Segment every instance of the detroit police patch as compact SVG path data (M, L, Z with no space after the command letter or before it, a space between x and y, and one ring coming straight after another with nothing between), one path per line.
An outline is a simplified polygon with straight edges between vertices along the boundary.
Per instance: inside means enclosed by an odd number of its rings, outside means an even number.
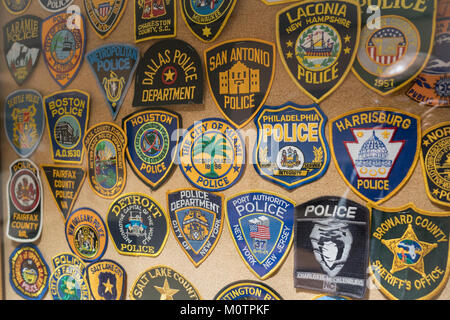
M214 300L283 300L281 296L273 289L267 285L263 283L258 281L246 280L242 280L231 283L223 288L218 292L214 298Z

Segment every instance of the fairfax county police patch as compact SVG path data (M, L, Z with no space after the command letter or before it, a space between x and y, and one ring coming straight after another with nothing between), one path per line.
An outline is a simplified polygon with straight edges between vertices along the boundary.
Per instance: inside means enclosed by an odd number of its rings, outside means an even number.
M74 0L39 0L39 4L46 10L52 12L58 12L63 10L67 8L73 1Z
M10 144L16 153L21 157L29 157L36 149L42 137L44 128L44 114L42 98L39 92L29 89L24 90L17 90L7 96L4 106L4 121L6 136Z
M247 266L259 279L264 280L274 273L281 266L290 250L293 241L294 225L294 210L295 202L276 194L264 191L251 191L232 196L226 200L226 210L229 229L239 253Z
M366 290L366 283L368 248L369 212L366 207L347 199L329 196L325 196L308 201L295 208L295 228L294 284L296 288L304 288L317 290L337 295L347 295L359 298L363 298Z
M127 4L127 0L104 0L100 1L90 0L84 0L84 5L87 16L90 23L93 29L100 38L103 39L105 38L112 32L119 22L125 10Z
M318 103L331 94L344 80L351 68L356 55L356 49L359 43L361 19L360 8L357 0L331 0L327 1L307 1L296 4L280 11L277 16L277 44L281 58L289 74L296 84L305 94Z
M367 108L365 109L358 109L339 116L331 121L330 131L332 156L339 173L347 184L358 196L367 201L371 201L379 204L393 196L406 182L412 174L419 156L420 120L419 116L393 108Z
M283 105L274 107L264 105L254 120L258 135L254 150L254 169L264 178L278 184L287 189L293 189L318 179L326 173L330 159L329 147L325 135L325 125L328 119L317 104L302 106L289 102Z
M231 283L220 290L216 295L213 300L283 300L281 296L273 289L267 285L263 283L258 281L246 280L242 280Z
M91 297L95 300L121 300L124 296L126 280L126 273L122 266L111 260L104 259L91 264L86 267L86 276L91 292Z
M371 224L370 257L369 261L372 277L379 288L388 298L397 300L411 300L430 299L439 293L446 284L449 274L449 241L448 237L450 232L450 212L430 212L418 209L411 203L398 208L383 208L372 204L368 205L371 211Z
M176 33L176 0L136 0L134 3L134 10L135 42L139 42L151 39L162 38L168 38L175 37Z
M192 263L197 267L209 256L215 247L221 235L222 231L224 218L223 213L223 195L213 193L190 188L192 189L180 189L167 192L167 198L172 230L174 236Z
M3 3L9 13L17 15L21 14L26 11L31 3L31 0L2 0Z

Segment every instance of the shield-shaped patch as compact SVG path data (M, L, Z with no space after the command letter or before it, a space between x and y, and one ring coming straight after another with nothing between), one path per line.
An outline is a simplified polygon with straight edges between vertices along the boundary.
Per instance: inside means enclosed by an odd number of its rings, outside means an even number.
M168 38L175 37L176 33L176 0L135 0L134 3L134 10L135 42L139 42L151 39L162 38Z
M84 5L87 16L90 23L92 27L98 36L102 39L106 38L114 29L119 22L125 10L127 4L127 0L106 0L100 1L88 0L84 0Z
M91 290L91 296L96 300L120 300L124 297L126 282L126 272L120 264L108 259L102 259L102 260L89 264L86 268L86 278Z

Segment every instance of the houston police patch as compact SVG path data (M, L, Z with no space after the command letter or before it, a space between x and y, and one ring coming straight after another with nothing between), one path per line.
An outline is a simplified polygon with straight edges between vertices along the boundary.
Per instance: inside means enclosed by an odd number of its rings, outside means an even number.
M272 288L262 282L249 280L243 280L231 283L223 288L215 295L214 300L283 300L281 296Z
M112 32L119 22L125 10L127 4L127 0L108 0L104 1L84 0L84 5L87 16L90 23L93 29L100 38L103 39L105 38Z
M104 259L99 261L92 263L86 267L86 276L91 292L91 296L96 300L121 300L124 295L126 280L126 273L122 266L111 260Z

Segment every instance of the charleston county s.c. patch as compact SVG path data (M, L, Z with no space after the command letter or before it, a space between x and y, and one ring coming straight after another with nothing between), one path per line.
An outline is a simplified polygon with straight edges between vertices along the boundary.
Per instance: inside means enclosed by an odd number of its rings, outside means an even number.
M50 12L58 12L63 10L67 8L73 1L74 0L39 0L39 4L46 10Z
M21 14L26 11L31 3L31 0L2 0L3 3L9 13L17 15Z
M112 260L105 259L98 261L91 264L86 267L86 277L91 293L91 297L95 300L121 300L124 296L126 281L126 273L122 266Z
M281 296L272 288L266 284L258 281L248 280L242 280L231 283L220 290L215 296L213 300L283 300Z
M134 24L135 42L141 42L147 40L159 38L168 38L175 37L176 33L176 0L136 0L134 3Z
M102 1L88 0L84 0L84 7L90 23L93 29L98 36L102 39L106 38L115 28L119 22L124 12L127 5L127 0L110 0Z

